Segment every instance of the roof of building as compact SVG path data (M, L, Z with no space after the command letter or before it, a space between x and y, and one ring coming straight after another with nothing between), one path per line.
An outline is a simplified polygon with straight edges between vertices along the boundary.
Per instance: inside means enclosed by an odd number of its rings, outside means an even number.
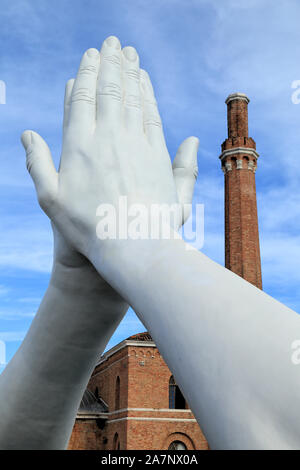
M79 407L78 414L85 414L83 415L93 414L91 415L107 413L108 409L107 405L100 397L98 398L88 389L86 389L83 396Z
M135 341L153 341L153 340L150 334L151 333L146 332L138 333L127 338L126 340Z
M130 336L107 351L101 356L99 362L95 365L97 366L106 361L109 357L113 355L127 346L150 347L156 347L152 337L147 331L139 333Z

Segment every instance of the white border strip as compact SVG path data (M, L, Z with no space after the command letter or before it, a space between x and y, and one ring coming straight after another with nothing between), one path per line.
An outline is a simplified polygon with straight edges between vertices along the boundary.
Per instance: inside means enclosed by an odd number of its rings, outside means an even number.
M127 417L123 418L120 418L109 420L108 419L107 423L111 423L116 422L129 420L144 421L160 421L179 422L197 422L196 419L190 418L192 419L178 418L160 418L142 417Z
M144 408L122 408L124 409L116 410L111 412L95 414L77 414L77 418L92 419L104 417L108 418L109 416L126 412L134 412L132 411L139 412L155 412L164 413L169 412L174 413L191 413L193 412L189 409L164 409ZM178 418L171 418L174 419L180 419ZM188 419L189 422L192 419ZM162 418L165 419L170 419L168 418ZM156 418L159 419L161 418Z
M181 412L191 413L191 410L189 409L169 409L171 408L166 409L162 409L146 408L125 408L123 409L117 410L110 412L106 413L109 415L125 412L132 411L151 412L168 412L183 413Z

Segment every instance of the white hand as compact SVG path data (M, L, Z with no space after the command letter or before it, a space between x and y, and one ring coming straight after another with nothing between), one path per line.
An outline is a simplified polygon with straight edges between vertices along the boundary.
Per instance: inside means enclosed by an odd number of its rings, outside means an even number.
M191 202L197 168L197 157L198 139L191 137L182 143L173 164L173 170L164 139L161 122L151 84L147 73L139 68L139 58L134 48L126 47L122 51L117 37L110 37L103 44L100 55L96 49L90 49L83 56L76 79L69 82L70 94L70 105L69 117L65 125L60 169L56 173L49 148L43 139L36 132L29 131L23 132L22 139L27 155L27 166L35 184L40 204L58 229L75 249L87 256L96 236L96 209L102 203L108 203L118 207L119 197L123 195L127 196L129 203L142 203L148 206L152 203L171 204L178 202L185 203Z

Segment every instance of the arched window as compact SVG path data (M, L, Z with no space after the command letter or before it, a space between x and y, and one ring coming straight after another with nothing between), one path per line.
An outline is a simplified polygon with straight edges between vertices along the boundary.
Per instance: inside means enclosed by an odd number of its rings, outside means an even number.
M168 450L187 450L187 448L185 444L181 441L174 441L169 445Z
M119 433L115 433L113 441L113 450L120 450L120 442L118 434Z
M120 408L120 380L119 375L116 380L115 391L115 410L119 410Z
M186 404L185 399L180 389L176 383L174 378L172 375L169 381L169 408L172 409L185 409Z

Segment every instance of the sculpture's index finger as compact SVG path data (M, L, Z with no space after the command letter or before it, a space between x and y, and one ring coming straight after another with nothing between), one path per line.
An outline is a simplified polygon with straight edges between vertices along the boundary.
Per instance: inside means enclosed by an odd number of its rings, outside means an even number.
M122 51L122 65L124 93L124 108L123 113L125 126L129 129L137 131L143 131L141 92L139 58L137 52L134 48L129 46L124 48Z
M141 69L141 82L143 94L143 116L144 130L149 140L152 145L160 145L164 142L164 138L161 118L158 109L152 85L150 78L148 74L145 70Z
M75 79L70 79L66 84L65 90L64 103L64 111L63 126L63 130L65 131L69 123L70 113L71 104L73 87L74 85Z
M122 66L121 59L121 45L119 39L114 36L111 36L105 40L100 51L100 59L101 63L99 73L97 88L97 119L100 124L105 120L114 123L120 120L121 114L121 106L123 94L122 87L122 74L121 70Z
M71 100L70 119L69 124L82 127L93 126L95 122L96 112L96 90L100 61L99 51L93 48L86 51L82 58L76 78L73 86Z

